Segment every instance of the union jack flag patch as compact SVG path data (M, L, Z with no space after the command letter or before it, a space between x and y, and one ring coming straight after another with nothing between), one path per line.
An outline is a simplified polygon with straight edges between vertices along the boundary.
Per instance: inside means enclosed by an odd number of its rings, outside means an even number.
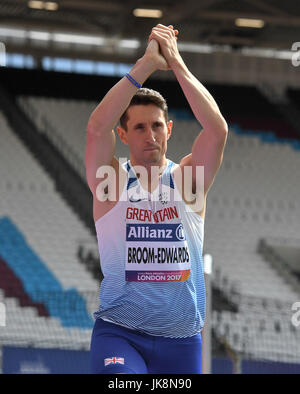
M112 364L123 364L124 366L124 358L118 357L110 357L112 358L108 358L104 359L104 365L106 366Z

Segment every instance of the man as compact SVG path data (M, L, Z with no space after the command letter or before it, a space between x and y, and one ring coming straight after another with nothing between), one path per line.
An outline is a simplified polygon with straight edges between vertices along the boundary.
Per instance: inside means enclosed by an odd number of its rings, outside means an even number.
M214 99L201 83L191 74L178 51L177 42L178 31L171 26L158 25L152 29L144 56L138 60L129 73L113 86L90 116L87 129L86 166L87 180L94 197L93 209L99 247L101 265L104 276L100 292L100 304L92 336L91 347L92 372L100 373L201 373L201 336L205 315L205 292L202 255L206 195L221 164L227 136L227 125ZM140 87L155 70L172 70L178 81L196 118L203 128L194 142L191 153L182 159L178 166L166 158L167 143L172 131L172 122L168 118L166 102L159 93ZM115 147L115 134L113 130L119 120L118 134L123 143L129 146L130 160L121 164L114 155ZM204 179L202 173L199 169L204 168Z

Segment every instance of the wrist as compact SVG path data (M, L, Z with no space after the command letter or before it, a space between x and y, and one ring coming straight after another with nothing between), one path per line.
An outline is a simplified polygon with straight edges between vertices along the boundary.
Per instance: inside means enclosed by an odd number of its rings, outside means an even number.
M185 70L186 68L186 66L181 56L179 55L169 60L168 63L170 67L173 71L180 70Z
M131 83L131 84L137 88L141 87L148 78L155 70L155 69L151 63L146 61L148 60L143 57L137 60L135 64L129 72L125 76Z
M154 62L152 58L149 56L145 55L138 59L132 70L132 72L139 74L141 78L144 78L143 82L154 72L156 71L156 67Z

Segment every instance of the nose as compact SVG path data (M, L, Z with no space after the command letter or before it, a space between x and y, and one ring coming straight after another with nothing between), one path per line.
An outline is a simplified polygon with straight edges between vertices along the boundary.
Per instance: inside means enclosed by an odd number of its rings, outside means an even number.
M147 137L146 139L147 141L152 143L156 141L155 137L155 133L151 127L148 127L147 130Z

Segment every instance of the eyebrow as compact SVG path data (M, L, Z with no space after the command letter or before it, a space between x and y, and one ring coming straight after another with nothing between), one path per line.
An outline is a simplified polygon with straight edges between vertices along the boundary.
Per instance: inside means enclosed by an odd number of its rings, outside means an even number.
M134 129L136 129L140 127L142 127L146 124L142 122L141 122L139 123L138 123L134 125ZM158 120L159 121L154 121L152 124L160 126L163 125L163 122Z
M135 125L134 126L135 129L145 125L146 124L141 122L139 123L138 123Z

